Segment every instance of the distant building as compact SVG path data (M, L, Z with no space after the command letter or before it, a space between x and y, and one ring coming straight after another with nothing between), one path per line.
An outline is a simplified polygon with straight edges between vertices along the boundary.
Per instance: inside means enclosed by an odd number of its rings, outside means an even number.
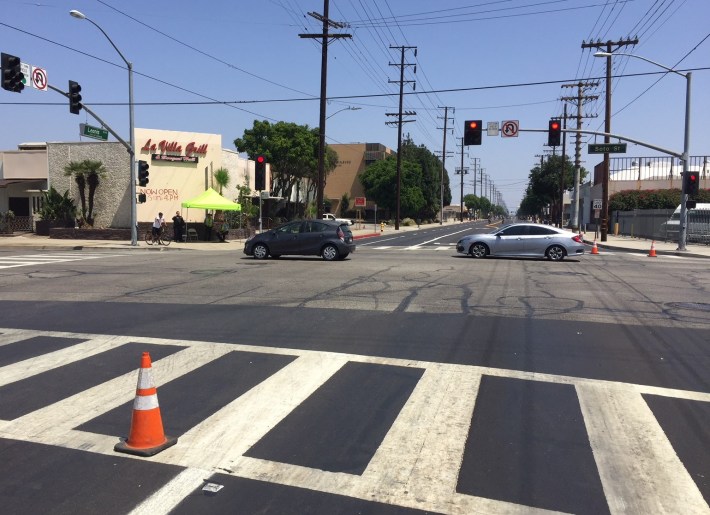
M334 171L327 176L324 192L324 197L331 201L331 211L340 214L341 210L341 201L343 194L348 194L350 201L348 209L356 211L354 204L356 198L366 198L365 192L360 182L359 177L369 164L379 160L384 160L387 156L397 154L384 145L377 143L352 143L348 144L336 144L328 145L338 153L338 164ZM372 218L375 210L375 202L367 198L364 208L360 208L362 218Z

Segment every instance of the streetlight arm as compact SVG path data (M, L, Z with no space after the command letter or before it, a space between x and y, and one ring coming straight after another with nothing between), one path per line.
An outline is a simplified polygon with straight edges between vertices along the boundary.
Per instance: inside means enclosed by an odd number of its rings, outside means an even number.
M112 40L108 35L101 27L88 17L83 17L88 21L100 30L110 43L117 52L127 66L131 68L131 64L117 47Z
M326 120L343 111L348 110L358 110L362 109L360 107L356 107L348 106L337 111L326 117Z
M613 53L603 52L595 52L594 57L624 56L633 57L647 62L653 64L670 72L675 73L686 78L686 74L683 73L659 63L639 55L627 53L617 52Z

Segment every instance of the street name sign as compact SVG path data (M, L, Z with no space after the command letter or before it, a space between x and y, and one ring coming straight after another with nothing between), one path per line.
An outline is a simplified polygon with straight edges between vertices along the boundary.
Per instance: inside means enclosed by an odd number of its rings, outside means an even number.
M627 143L616 143L614 144L588 144L588 153L592 154L615 153L627 153Z
M80 126L80 135L83 136L95 139L106 141L108 140L108 131L105 129L94 127L87 124L81 123Z

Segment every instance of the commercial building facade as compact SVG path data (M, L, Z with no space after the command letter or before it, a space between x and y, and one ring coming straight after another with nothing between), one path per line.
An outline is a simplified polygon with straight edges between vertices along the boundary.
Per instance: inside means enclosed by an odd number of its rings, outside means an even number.
M87 160L100 161L105 170L94 196L94 226L104 228L130 228L130 156L122 143L92 141L87 142L52 142L20 145L17 150L0 152L0 213L11 209L21 222L27 220L18 230L31 230L41 205L42 191L52 187L62 194L67 190L80 209L79 187L72 176L66 175L65 169L69 163ZM163 212L168 218L181 209L181 203L197 196L210 187L219 190L214 180L214 172L222 167L229 172L230 182L220 193L230 200L238 199L239 187L254 185L254 162L242 157L235 151L222 149L222 135L137 128L135 132L136 147L135 152L136 161L143 160L149 164L149 183L144 187L136 186L137 193L146 194L146 202L137 205L137 222L151 222L158 212ZM188 221L202 222L205 212L187 211Z

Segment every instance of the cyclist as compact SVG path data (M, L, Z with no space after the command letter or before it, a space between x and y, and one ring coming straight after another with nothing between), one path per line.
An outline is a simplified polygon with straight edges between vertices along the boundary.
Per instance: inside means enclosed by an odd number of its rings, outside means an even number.
M162 212L159 212L155 218L152 227L152 233L154 240L158 239L162 231L166 224L164 217Z

